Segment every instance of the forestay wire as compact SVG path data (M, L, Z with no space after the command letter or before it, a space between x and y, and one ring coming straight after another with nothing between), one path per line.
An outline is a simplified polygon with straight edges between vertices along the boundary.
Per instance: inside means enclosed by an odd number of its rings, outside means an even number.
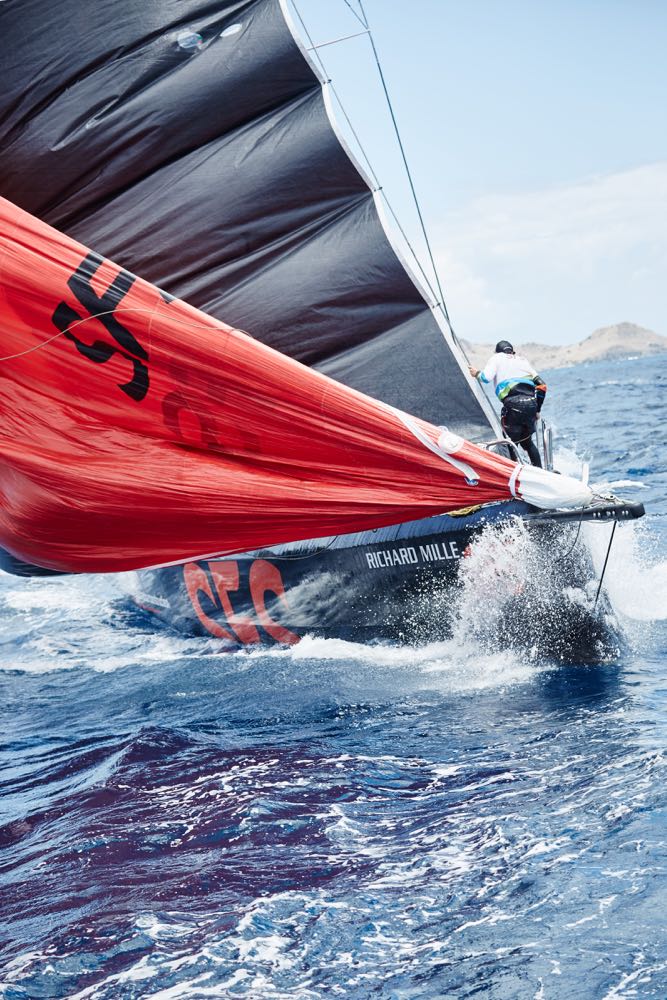
M437 294L425 270L388 197L380 184L363 144L353 125L342 101L331 80L296 3L292 0L293 6L305 35L309 43L309 50L313 53L334 96L360 152L376 192L380 193L434 301L434 307L441 310L454 341L461 346L450 319L437 267L404 147L368 19L361 0L357 0L360 13L356 11L349 0L343 1L368 34L377 68L404 166L436 284Z

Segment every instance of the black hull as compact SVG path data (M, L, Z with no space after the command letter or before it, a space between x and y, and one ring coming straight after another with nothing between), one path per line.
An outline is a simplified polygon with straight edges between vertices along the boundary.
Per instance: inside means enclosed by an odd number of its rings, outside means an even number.
M136 604L184 633L215 636L228 648L261 643L295 643L306 635L363 642L424 643L449 639L457 626L462 564L485 529L506 527L517 517L524 521L534 543L539 587L501 571L491 579L493 614L481 615L474 628L480 644L494 648L523 647L544 656L571 661L599 660L618 650L619 637L611 625L604 596L595 610L589 596L595 583L593 568L586 549L578 543L577 525L531 519L532 510L519 501L489 505L463 516L444 515L382 529L328 539L284 545L273 549L140 572ZM573 590L581 599L572 601Z

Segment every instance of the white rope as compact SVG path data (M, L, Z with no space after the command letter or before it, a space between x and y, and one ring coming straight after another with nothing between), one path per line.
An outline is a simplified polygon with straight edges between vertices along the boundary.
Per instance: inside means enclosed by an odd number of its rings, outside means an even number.
M108 315L113 315L117 317L119 313L143 313L153 316L156 310L157 306L153 309L146 309L138 307L122 307L109 310L98 313L82 318L78 321L71 324L65 331L60 331L44 341L32 347L20 352L2 357L0 357L0 363L22 357L41 349L47 346L54 341L79 326L92 320Z

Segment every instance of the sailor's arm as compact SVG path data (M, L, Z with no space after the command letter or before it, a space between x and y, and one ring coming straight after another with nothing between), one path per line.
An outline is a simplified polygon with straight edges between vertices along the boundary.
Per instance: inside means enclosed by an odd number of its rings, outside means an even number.
M540 413L547 391L547 386L539 375L536 374L533 379L536 388L535 392L537 403L537 412Z
M494 355L489 360L484 368L485 369L477 369L470 365L468 367L471 376L480 381L487 384L491 383L494 377L496 368L496 356Z

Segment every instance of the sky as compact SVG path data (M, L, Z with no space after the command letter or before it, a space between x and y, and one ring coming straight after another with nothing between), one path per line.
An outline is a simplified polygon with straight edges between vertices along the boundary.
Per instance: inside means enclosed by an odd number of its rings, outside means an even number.
M362 0L378 51L428 231L451 319L458 336L487 343L501 338L555 344L576 343L601 327L628 320L667 336L667 61L663 53L667 36L666 0L409 0ZM427 259L368 37L363 35L317 49L383 188L425 267ZM364 30L354 14L359 0L295 0L315 45Z

